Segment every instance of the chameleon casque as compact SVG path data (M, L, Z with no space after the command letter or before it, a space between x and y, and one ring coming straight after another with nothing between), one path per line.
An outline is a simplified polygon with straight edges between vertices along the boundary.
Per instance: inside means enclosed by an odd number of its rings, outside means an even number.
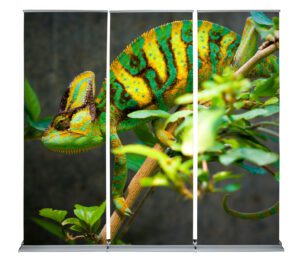
M113 61L110 67L110 97L111 129L110 138L113 149L122 146L118 133L132 129L146 122L145 120L128 118L127 114L136 110L159 109L168 110L174 106L174 100L183 93L192 92L193 72L192 21L186 20L169 23L154 28L138 37ZM62 98L59 108L59 112L45 132L42 138L44 145L51 150L66 153L78 153L101 145L105 140L105 93L106 83L105 80L96 99L95 97L95 78L93 72L89 71L80 74L72 81ZM222 26L206 21L198 20L198 70L199 82L206 80L214 73L221 73L226 66L231 65L237 68L247 61L257 50L258 34L248 17L242 38L236 33ZM129 216L131 212L123 197L123 192L127 177L126 155L121 154L115 155L112 185L112 195L115 207L121 214ZM268 76L276 68L277 57L269 56L254 68L251 75ZM162 129L157 129L156 134L158 139L166 145L173 136Z

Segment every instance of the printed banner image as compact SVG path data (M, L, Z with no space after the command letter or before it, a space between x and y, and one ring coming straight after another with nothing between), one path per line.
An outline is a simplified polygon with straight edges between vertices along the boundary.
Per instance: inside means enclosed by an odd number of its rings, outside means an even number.
M94 99L105 76L106 56L106 41L107 13L58 12L34 13L25 13L25 133L24 210L24 245L91 244L98 240L94 235L99 232L105 223L105 146L100 146L105 140L105 133L96 120L99 103L95 103Z
M240 247L253 246L252 250L283 250L279 238L279 109L280 103L279 84L279 12L245 11L215 12L203 12L191 11L135 11L126 12L114 11L45 12L32 11L24 13L24 250L30 251L32 246L46 250L45 245L64 250L135 251L154 250L198 251L203 247L239 251Z
M154 245L182 245L191 244L192 240L192 163L191 152L187 152L186 156L180 156L182 152L183 135L191 143L190 135L193 127L192 112L192 104L183 111L175 102L181 97L192 97L192 13L163 12L155 13L111 13L111 66L110 70L111 110L111 131L113 155L111 180L112 184L112 208L125 216L119 230L114 227L118 224L118 217L111 216L111 238L113 244ZM128 184L128 190L126 201L123 197ZM183 34L190 39L185 42L182 38ZM183 121L189 124L184 127ZM185 164L186 170L181 171ZM175 149L170 151L170 146Z
M258 52L262 52L264 48L263 44L267 46L278 38L278 13L272 12L198 12L199 83L199 103L204 106L199 109L199 183L198 212L198 244L211 245L278 245L279 241L279 218L278 214L279 206L279 139L278 132L279 122L279 68L278 53L274 53L258 62L248 72L241 67ZM235 76L239 72L242 76ZM208 81L207 74L211 77Z

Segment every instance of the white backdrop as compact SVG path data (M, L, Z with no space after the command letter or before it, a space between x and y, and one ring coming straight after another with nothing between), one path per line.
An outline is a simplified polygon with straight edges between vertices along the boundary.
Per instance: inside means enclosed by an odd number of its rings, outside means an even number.
M1 105L0 137L1 145L1 186L0 235L1 251L0 266L5 267L86 267L90 266L105 267L109 266L136 267L152 267L156 266L181 267L203 266L242 267L266 266L279 267L299 266L299 200L300 179L298 173L298 155L300 151L300 143L296 141L299 136L299 114L300 90L298 85L299 53L299 10L297 6L297 1L283 1L275 0L262 3L262 0L240 1L235 0L217 1L186 0L182 1L177 0L151 1L124 0L96 1L65 1L59 0L37 1L33 0L21 1L2 1L1 24ZM281 143L280 220L280 238L285 249L285 253L114 253L17 253L23 236L23 89L23 9L80 10L102 10L106 9L119 10L179 10L195 8L201 10L235 10L280 9L280 41L281 97L280 133Z

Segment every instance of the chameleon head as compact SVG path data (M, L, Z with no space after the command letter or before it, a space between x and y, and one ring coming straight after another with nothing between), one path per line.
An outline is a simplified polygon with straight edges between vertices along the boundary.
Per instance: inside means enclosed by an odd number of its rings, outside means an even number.
M88 150L100 145L104 139L104 135L99 126L94 99L94 74L91 72L84 72L76 77L70 85L63 97L60 104L60 110L46 130L42 138L42 142L48 149L64 153L77 153Z

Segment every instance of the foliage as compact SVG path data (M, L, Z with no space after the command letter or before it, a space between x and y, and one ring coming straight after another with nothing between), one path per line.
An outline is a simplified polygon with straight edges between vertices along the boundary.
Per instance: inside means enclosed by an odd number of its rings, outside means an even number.
M97 243L99 230L102 222L101 220L105 210L105 201L101 205L88 207L76 204L73 211L74 217L66 218L68 212L65 210L55 210L51 208L44 208L39 211L40 218L33 218L33 221L43 228L57 237L71 243L75 240L79 239L83 239L89 243Z
M271 42L274 38L278 38L279 34L279 18L277 17L273 17L272 20L267 17L263 12L250 12L252 16L254 25L255 25L256 29L263 39L265 39Z
M24 85L24 118L25 116L24 138L29 140L30 139L37 139L41 138L41 137L48 126L50 124L53 117L52 116L43 118L40 118L41 108L41 106L38 97L33 88L30 84L28 80L25 80Z
M278 115L279 109L279 78L278 73L272 74L270 78L261 78L253 81L240 77L236 77L232 69L227 68L222 75L214 75L211 80L203 82L198 94L199 105L198 110L198 146L197 150L199 159L198 178L199 184L199 197L202 196L200 192L232 192L240 189L242 174L234 174L227 168L236 165L253 174L266 174L264 166L275 164L278 160L278 154L273 152L265 145L268 140L274 141L274 137L278 136L278 124L274 121L273 117ZM114 153L127 153L150 157L158 161L161 170L153 176L142 179L141 184L145 187L168 187L180 193L185 197L191 198L192 176L193 133L192 94L187 94L177 99L177 103L186 105L186 110L179 110L172 114L157 110L153 111L141 110L128 115L137 118L150 118L164 121L164 130L171 123L177 122L178 125L174 133L176 141L165 153L159 152L146 145L129 145L116 149ZM218 163L221 168L216 174L210 174L208 166L212 163ZM223 186L219 187L220 181L226 182ZM278 180L277 174L274 179Z

